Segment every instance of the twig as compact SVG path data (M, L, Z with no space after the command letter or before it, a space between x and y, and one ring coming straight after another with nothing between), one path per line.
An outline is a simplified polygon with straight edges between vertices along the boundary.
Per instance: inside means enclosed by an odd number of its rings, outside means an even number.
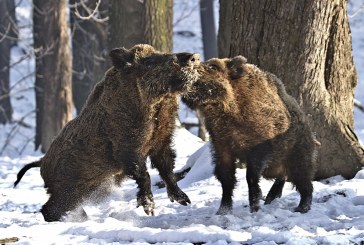
M12 128L11 129L9 133L8 133L6 138L4 144L1 149L0 154L1 155L3 154L7 146L11 144L10 143L12 139L17 131L17 130L20 126L24 126L25 125L24 121L26 117L27 117L36 111L34 110L32 110L23 116L23 117L16 121L16 122Z
M8 37L8 33L10 32L11 27L11 23L9 23L4 33L1 33L0 31L1 40L0 38L0 43Z
M25 142L23 146L23 148L22 146L19 152L20 155L23 153L26 148L26 147L30 142L34 141L34 137L26 137L27 140Z
M181 14L173 24L175 26L180 22L188 17L192 15L192 14L195 10L195 9L199 7L199 2L189 10L190 11L186 13L187 9L188 9L187 4L184 5L184 9L181 12Z
M357 107L360 111L364 112L364 107L358 100L354 100L354 106Z
M355 11L354 12L352 15L348 15L349 18L353 18L354 17L363 9L364 9L364 4L363 4Z
M9 237L11 238L6 238L0 239L0 244L14 243L15 242L19 241L19 238L17 237Z
M25 60L29 58L34 54L32 53L26 53L26 54L20 57L19 60L15 61L14 63L10 64L9 68L10 68L17 65L18 64Z
M28 87L26 88L17 90L17 91L13 93L9 93L3 94L4 95L0 96L0 100L1 100L5 98L12 97L17 94L28 91L28 90L32 90L36 87Z
M12 128L8 134L6 139L5 140L4 144L0 152L0 155L2 155L8 145L9 145L13 135L13 132L17 129L18 125L19 124L15 124Z
M13 84L10 88L9 90L11 90L17 86L19 84L26 80L30 77L34 76L35 72L33 72L29 73L30 74L24 76Z
M81 5L89 15L87 16L81 16L76 5L75 10L75 15L80 19L85 20L89 20L91 19L97 22L104 22L108 20L108 17L101 19L95 18L95 17L98 12L99 7L101 2L101 0L98 0L94 9L91 12L91 9L87 7L83 0L80 1Z

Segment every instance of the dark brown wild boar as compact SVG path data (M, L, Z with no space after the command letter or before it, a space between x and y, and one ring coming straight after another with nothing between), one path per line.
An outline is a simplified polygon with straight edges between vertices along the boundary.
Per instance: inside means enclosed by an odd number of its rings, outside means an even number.
M150 157L152 165L156 167L167 188L168 195L171 201L176 201L183 205L190 203L188 196L177 186L173 173L175 153L171 146L172 136L175 124L178 105L177 96L186 90L197 78L197 73L194 68L199 62L199 54L182 53L170 54L157 52L154 48L148 45L137 45L129 50L124 48L115 49L109 53L114 66L107 71L103 80L96 84L79 116L68 123L54 139L49 149L39 163L34 163L27 165L19 173L16 185L28 168L40 165L41 169L41 174L50 197L41 210L46 221L57 221L69 211L73 210L89 198L96 190L101 193L108 193L106 184L112 179L119 183L126 176L135 180L138 186L137 201L144 209L147 214L154 214L154 204L146 162L147 157Z
M306 117L293 97L287 94L283 84L277 77L270 73L262 71L256 66L246 63L246 58L239 56L233 58L212 59L202 64L199 69L200 78L193 85L188 93L183 96L183 100L190 108L199 110L204 115L206 127L212 140L215 175L221 183L223 191L221 204L217 214L226 214L232 212L232 200L233 190L236 183L236 159L247 163L247 173L246 178L249 189L249 200L251 212L257 211L262 194L259 185L261 175L269 179L274 178L275 182L266 197L265 204L269 203L276 198L281 196L285 181L291 181L296 187L301 196L301 200L295 211L304 213L310 210L313 190L312 181L314 174L318 143L310 129Z

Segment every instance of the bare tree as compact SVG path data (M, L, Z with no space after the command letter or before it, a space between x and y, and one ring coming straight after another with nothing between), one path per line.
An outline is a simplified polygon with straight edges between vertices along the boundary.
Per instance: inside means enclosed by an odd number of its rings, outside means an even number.
M339 174L347 178L352 178L364 165L364 150L360 145L353 129L353 99L354 89L357 83L357 78L352 56L351 38L346 9L346 0L329 1L323 0L294 0L290 1L278 0L251 1L247 0L220 0L221 12L221 17L219 33L219 55L224 56L232 56L241 54L247 57L249 61L268 71L275 73L285 84L288 92L295 97L309 118L313 130L321 143L321 147L318 158L318 170L316 174L317 179L325 178Z
M17 28L15 16L15 5L14 0L0 0L0 10L2 14L0 18L0 123L4 124L12 121L12 113L13 111L10 98L10 51L12 46L16 43L17 33Z
M109 12L110 16L109 25L109 38L108 43L109 49L122 46L129 48L138 43L146 43L151 45L161 51L168 52L172 51L173 6L173 0L152 0L144 1L126 0L122 1L116 0L109 0Z
M35 83L36 89L36 127L35 148L37 149L41 144L41 149L44 153L48 148L53 138L59 131L72 117L72 99L71 76L72 72L71 55L69 43L69 29L67 23L66 0L53 1L33 0L33 23L34 45L36 52L36 79Z
M80 112L87 98L95 83L99 81L103 76L107 68L107 31L108 25L107 21L108 11L108 0L101 0L103 1L95 0L86 1L82 0L70 0L70 13L71 21L73 68L72 78L73 100L75 106L78 114Z

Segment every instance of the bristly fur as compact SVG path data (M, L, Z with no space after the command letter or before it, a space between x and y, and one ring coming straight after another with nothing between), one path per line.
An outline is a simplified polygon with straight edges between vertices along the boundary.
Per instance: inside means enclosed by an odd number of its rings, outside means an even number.
M100 193L107 193L101 189L112 178L119 185L125 176L135 179L139 189L137 196L138 205L142 206L147 214L154 214L154 203L150 183L150 179L145 162L148 155L153 165L158 169L161 177L165 182L170 199L184 205L191 202L186 194L177 186L173 173L175 153L172 147L172 138L178 106L177 96L197 78L194 66L200 63L198 54L181 53L175 54L166 54L155 51L153 47L146 45L137 45L130 49L121 48L110 51L110 56L114 66L106 72L104 79L96 84L80 114L66 125L55 138L45 155L41 160L41 174L51 198L43 206L41 211L46 221L57 221L69 211L73 210L85 200L91 197L95 189Z
M287 94L283 84L275 75L263 71L251 64L246 63L246 59L242 55L229 59L212 59L202 64L198 69L200 77L183 97L182 99L190 108L199 110L204 116L206 127L211 137L216 176L222 184L223 194L218 214L225 214L232 211L232 194L236 182L235 171L235 163L237 159L247 163L247 181L249 188L249 198L251 211L258 211L261 194L259 179L262 174L266 178L275 178L276 182L272 187L266 199L266 205L281 195L285 180L291 181L296 187L301 196L301 202L295 211L306 212L310 209L313 189L312 182L315 171L318 142L313 135L303 112L294 98Z

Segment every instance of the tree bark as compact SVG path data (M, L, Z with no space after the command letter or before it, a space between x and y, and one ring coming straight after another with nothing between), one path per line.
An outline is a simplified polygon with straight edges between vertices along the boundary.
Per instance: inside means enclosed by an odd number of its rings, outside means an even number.
M144 42L144 31L142 27L143 3L142 1L128 0L121 1L119 0L109 0L109 25L108 42L108 46L109 50L120 47L130 48L136 44Z
M109 0L109 10L110 18L108 47L111 49L122 46L128 48L140 43L150 44L158 50L165 52L172 52L173 6L173 0L152 0L144 1L126 0L122 1L116 0Z
M171 52L173 48L173 0L149 0L144 2L144 39L146 43L151 45L157 49L163 52Z
M226 57L230 56L230 52L231 34L232 29L231 29L233 22L232 16L232 11L233 1L224 0L220 0L219 15L219 20L218 37L217 41L218 47L218 51L219 57Z
M217 46L217 41L215 23L214 13L213 0L200 0L200 11L201 21L202 37L203 43L204 59L207 60L217 56L218 55Z
M85 20L78 18L75 14L75 7L79 0L69 0L72 7L70 10L72 41L72 64L73 68L72 77L72 81L73 101L78 115L95 83L99 81L103 76L108 66L107 61L107 31L108 25L107 21L95 21L93 18ZM102 0L99 6L96 18L100 20L106 18L108 15L108 0ZM95 9L97 0L85 1L86 6L92 10ZM78 6L77 9L81 16L88 16L89 14L82 6Z
M15 7L14 0L0 0L0 10L3 14L0 18L0 123L3 124L10 123L12 120L12 113L13 111L11 103L10 92L10 55L11 47L16 43L15 41L17 37L17 29L15 15Z
M259 1L237 0L232 1L222 0L219 2L223 8L232 3L230 22L236 23L231 26L231 42L225 40L224 27L220 27L221 32L219 46L222 56L232 56L241 54L248 58L249 62L257 65L263 69L273 73L280 77L285 85L288 93L295 97L309 118L310 124L318 139L321 143L318 159L318 168L315 179L321 179L340 174L346 178L352 178L364 165L364 150L360 145L353 129L353 99L357 78L352 56L351 38L346 9L346 0L327 1L323 0L296 0L292 1L278 0L263 0Z
M42 153L46 151L51 143L54 136L56 136L60 130L72 117L72 89L71 81L72 69L71 56L69 42L69 31L67 23L66 0L53 1L33 0L33 23L34 45L36 52L36 104L37 110L36 117L36 133L35 146L37 150L41 144Z

